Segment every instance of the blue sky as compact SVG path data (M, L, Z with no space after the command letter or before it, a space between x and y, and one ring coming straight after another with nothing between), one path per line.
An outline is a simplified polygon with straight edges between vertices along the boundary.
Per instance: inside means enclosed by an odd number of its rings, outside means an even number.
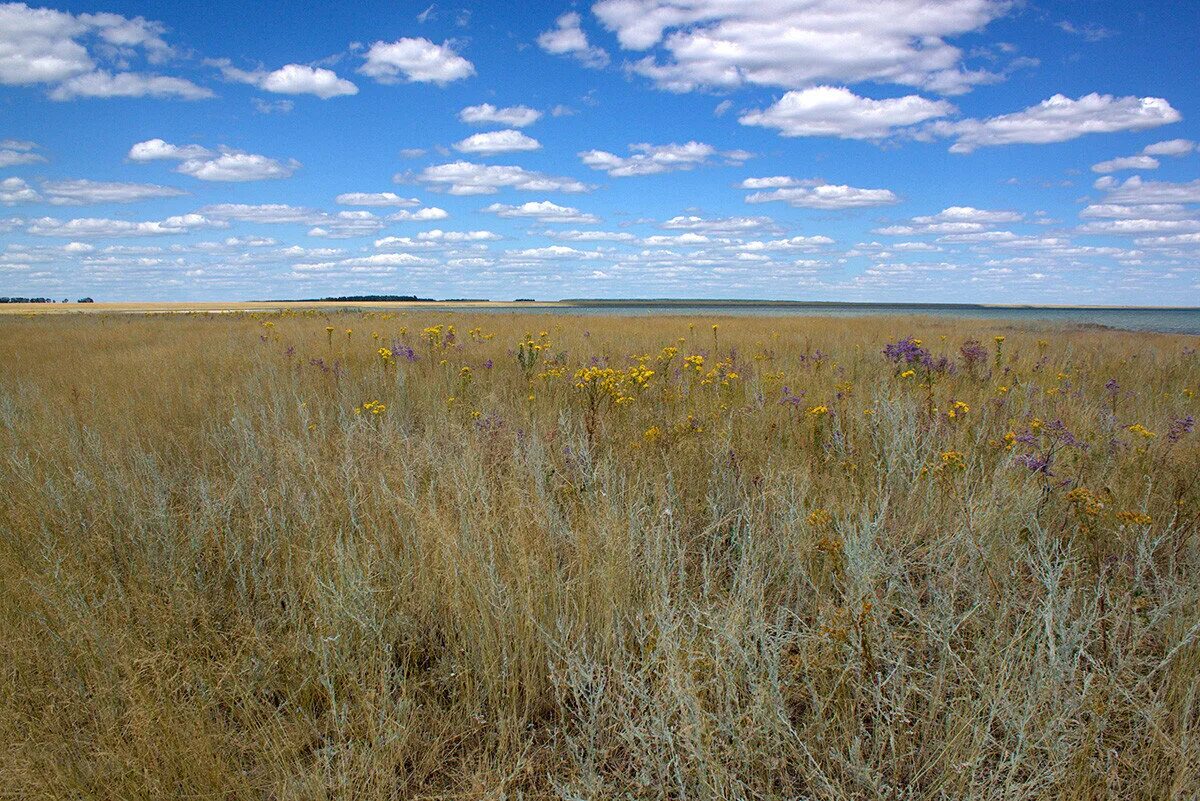
M1005 2L1001 0L604 0L594 3L359 3L343 8L287 3L0 5L0 295L92 296L104 300L215 300L388 293L441 297L714 297L834 300L1200 305L1199 4L1192 2Z

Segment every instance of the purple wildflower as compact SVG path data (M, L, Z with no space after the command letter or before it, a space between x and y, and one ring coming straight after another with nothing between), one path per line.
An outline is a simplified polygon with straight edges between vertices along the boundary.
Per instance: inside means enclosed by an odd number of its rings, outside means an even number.
M1176 442L1185 435L1192 432L1194 428L1194 419L1192 415L1174 420L1171 423L1167 435L1167 439L1171 442Z
M977 339L969 339L962 344L959 351L962 358L968 371L972 371L976 366L984 362L988 357L988 352Z
M798 394L792 392L790 387L784 386L781 393L780 405L789 405L794 408L802 404L805 390L801 389Z
M910 336L893 343L887 344L883 351L884 356L890 361L898 365L910 365L918 363L925 364L932 361L931 353L919 344Z
M1050 464L1049 458L1042 457L1036 454L1031 453L1019 455L1015 458L1015 462L1024 466L1032 472L1043 474L1047 476L1053 476L1053 473L1049 470Z

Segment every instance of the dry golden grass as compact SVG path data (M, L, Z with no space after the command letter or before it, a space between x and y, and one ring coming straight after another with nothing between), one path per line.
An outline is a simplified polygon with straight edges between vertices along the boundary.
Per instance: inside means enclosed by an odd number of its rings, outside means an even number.
M1200 432L1186 432L1200 380L1195 338L911 318L651 319L424 313L411 312L8 316L0 324L0 788L14 798L1193 799L1200 795ZM883 345L910 334L959 365L953 374L886 360ZM983 356L968 370L958 349L968 338L982 342Z

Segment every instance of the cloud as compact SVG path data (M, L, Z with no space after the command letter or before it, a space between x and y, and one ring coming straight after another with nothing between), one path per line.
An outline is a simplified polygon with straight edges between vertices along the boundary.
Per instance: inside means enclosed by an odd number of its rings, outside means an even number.
M283 99L272 101L265 100L258 97L252 97L251 103L255 110L261 114L285 114L291 112L294 108L295 104L292 100Z
M522 105L518 105L500 108L488 103L465 107L459 113L459 118L462 122L470 124L499 124L517 128L528 126L537 121L542 115L541 111Z
M1166 220L1175 219L1185 219L1193 216L1193 212L1189 211L1184 205L1172 203L1135 205L1115 204L1093 204L1086 207L1079 213L1080 218L1091 219L1102 218L1117 219L1133 219L1137 218Z
M895 0L867 5L839 0L765 0L735 4L722 0L601 0L592 9L607 29L615 32L623 49L646 51L662 45L662 59L651 54L633 64L633 70L654 80L661 88L681 92L706 87L731 88L746 84L801 88L824 82L852 84L867 81L915 86L946 94L966 92L974 85L999 80L998 74L964 68L961 51L944 39L977 31L1008 11L1012 2L980 0Z
M177 167L176 171L204 181L227 182L240 182L289 178L302 165L292 158L285 163L263 155L246 153L230 149L222 149L221 154L186 159Z
M583 212L575 208L561 206L549 201L530 201L517 206L494 203L482 210L506 218L527 218L536 220L543 223L564 223L591 224L600 221L595 215Z
M913 217L913 222L920 224L926 224L948 222L966 222L987 224L1008 223L1023 221L1024 215L1018 212L1003 210L988 210L967 206L951 206L933 215Z
M933 123L928 127L932 134L957 138L950 151L956 153L969 153L980 147L1023 143L1042 144L1068 141L1090 133L1143 130L1178 121L1182 117L1165 99L1150 97L1118 97L1093 93L1074 99L1058 94L1022 111L988 118Z
M128 18L114 13L74 14L43 8L32 8L22 3L0 4L0 85L24 86L42 84L51 85L50 97L56 100L66 100L78 97L137 97L148 96L199 99L212 96L212 92L184 79L139 72L113 72L101 68L101 61L125 70L134 59L140 58L151 64L163 64L175 54L162 37L166 29L162 24L139 17Z
M105 71L97 71L68 79L54 88L48 95L52 100L61 101L84 98L142 97L173 98L188 100L208 99L215 96L212 91L181 78L133 72L113 73Z
M187 194L184 190L173 187L149 184L114 182L100 182L83 179L75 180L47 181L42 183L42 188L48 202L55 205L77 205L111 203L127 203L150 199L181 196Z
M636 241L637 237L627 232L615 232L595 230L591 231L569 230L562 231L548 230L540 233L547 238L565 241L586 242L608 241L621 242L629 242Z
M450 215L445 211L434 206L413 211L403 209L383 219L369 211L343 211L332 214L315 209L284 204L218 204L203 207L199 212L213 219L226 220L235 220L260 224L300 224L314 227L309 232L310 236L345 238L374 234L380 230L386 222L420 222L444 219ZM391 203L370 205L396 205Z
M23 179L16 177L0 179L0 204L8 206L26 203L33 203L38 202L42 199L38 192L27 184Z
M1134 243L1139 246L1146 247L1170 247L1200 245L1200 232L1195 233L1187 233L1141 238L1134 239Z
M189 145L179 146L168 143L159 138L134 143L126 157L132 161L143 162L155 160L183 160L203 158L212 155L211 151L199 145Z
M266 224L286 224L290 223L307 224L318 224L323 218L323 213L313 209L282 204L242 204L227 203L211 205L200 209L200 213L211 218L226 220L235 220Z
M1088 234L1121 235L1139 235L1144 234L1200 230L1200 219L1153 219L1138 218L1134 219L1120 219L1091 222L1076 228L1078 232Z
M308 231L308 236L340 239L374 235L384 227L384 221L370 211L342 211L332 215L323 215L318 226L314 227Z
M560 260L564 259L579 260L591 260L602 258L605 254L595 251L585 251L563 245L551 245L537 248L508 250L504 252L505 259L514 260L525 260L529 259L540 260Z
M759 216L748 217L744 216L719 218L703 218L699 216L690 215L673 217L663 222L659 227L669 230L680 230L695 231L713 234L735 234L772 228L775 224L771 217Z
M451 216L444 210L437 207L426 207L416 211L402 210L389 216L388 219L392 221L409 222L419 222L445 219Z
M365 62L357 71L383 84L398 83L402 77L409 82L428 82L443 86L454 81L464 79L476 73L472 63L459 55L447 44L438 45L425 38L402 38L392 42L378 41L372 44L365 55Z
M513 129L475 134L464 139L454 145L455 149L465 153L488 155L509 152L531 151L540 149L541 145L537 140Z
M414 179L437 190L456 195L494 194L504 187L527 191L558 191L570 193L589 192L589 186L571 178L550 176L539 172L530 171L518 166L483 165L465 161L457 161L424 168Z
M1090 42L1097 42L1110 37L1114 35L1114 32L1096 23L1089 22L1081 26L1075 24L1067 20L1056 23L1056 27L1071 35L1079 36Z
M610 60L606 51L599 47L589 45L586 36L581 28L581 15L576 12L567 12L557 18L556 27L539 34L537 41L539 47L546 52L555 55L570 55L586 67L599 68L606 67Z
M417 239L421 241L454 243L465 242L476 242L497 240L501 239L501 235L485 230L463 231L444 231L439 228L417 233Z
M673 171L689 170L699 165L709 163L710 158L718 154L717 149L711 145L694 141L690 141L683 144L654 145L643 143L628 145L634 155L623 157L603 150L589 150L578 153L580 160L592 169L601 170L613 177L625 177L655 174ZM743 161L751 155L741 151L729 151L719 154L736 163Z
M332 70L297 64L289 64L273 71L260 70L248 71L233 67L228 59L210 60L209 65L218 67L226 79L252 85L269 92L280 94L311 94L323 99L358 94L358 87L350 81L339 77Z
M163 220L138 222L98 218L81 218L68 220L46 217L29 220L26 232L37 236L60 237L79 239L117 237L135 237L184 234L198 229L227 227L227 223L198 214L186 214L167 218Z
M824 209L840 209L887 205L899 202L899 198L889 189L865 189L842 185L828 184L816 179L801 180L784 177L773 177L762 179L749 178L742 182L742 188L757 188L768 182L772 189L753 193L745 197L746 203L784 202L794 207Z
M1024 215L1019 212L1005 210L989 210L966 206L950 206L933 215L923 215L914 217L906 223L875 229L875 233L892 236L908 236L926 234L937 234L955 236L975 235L980 234L995 225L1019 222L1024 219ZM995 231L980 240L959 240L963 241L987 241L987 236L992 236ZM1003 232L1010 237L1014 235Z
M34 142L21 140L8 139L0 141L0 168L25 164L45 162L45 158L39 154L34 152L39 146Z
M335 202L341 205L360 206L396 206L409 207L419 205L419 200L415 198L405 198L391 192L366 193L362 192L341 193L335 198Z
M1182 156L1190 154L1198 147L1194 141L1186 139L1172 139L1148 145L1142 149L1143 154L1153 156Z
M790 91L767 109L748 111L738 118L742 125L776 128L784 137L815 136L834 136L847 139L880 139L891 135L895 130L954 113L956 107L945 101L934 101L916 95L880 100L861 97L842 87L818 86L802 90Z
M1094 164L1091 168L1093 172L1102 173L1109 173L1124 170L1136 170L1157 169L1160 164L1158 160L1148 155L1136 155L1134 156L1116 158Z
M435 266L436 262L430 259L403 253L384 253L326 262L305 262L293 264L292 269L300 273L317 272L327 272L341 270L354 273L375 274L387 274L394 273L398 267L418 267Z
M1106 202L1110 204L1163 204L1200 203L1200 179L1185 183L1144 181L1138 176L1132 176L1123 183L1109 176L1096 180L1095 187L1106 191Z

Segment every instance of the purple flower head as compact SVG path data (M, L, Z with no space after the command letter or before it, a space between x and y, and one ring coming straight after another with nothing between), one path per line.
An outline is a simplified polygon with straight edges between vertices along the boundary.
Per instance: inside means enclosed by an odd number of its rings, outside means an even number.
M1194 428L1194 419L1192 415L1174 420L1170 425L1167 435L1167 439L1171 442L1176 442L1185 435L1192 432Z
M928 366L932 359L930 352L915 342L914 338L910 336L893 343L887 344L883 351L884 356L894 364L912 365L918 363Z
M1047 430L1049 434L1068 447L1073 447L1083 449L1087 448L1086 443L1082 442L1069 431L1061 419L1056 419L1047 425Z
M798 394L792 392L789 386L782 387L780 405L789 405L793 407L799 406L803 402L803 398L805 394L805 390L801 389Z
M398 356L402 356L407 362L414 362L418 358L413 348L407 344L393 340L391 348L394 354Z
M477 430L484 433L496 433L504 427L504 423L502 418L494 412L493 411L474 420L474 425Z
M1038 473L1053 477L1053 473L1049 470L1050 464L1049 459L1040 456L1036 454L1031 453L1017 456L1014 461L1034 473Z
M988 358L989 354L979 341L974 339L971 339L964 342L960 348L960 354L968 369L972 369L978 364L983 362Z
M1105 390L1111 395L1115 396L1119 391L1120 388L1118 383L1115 378L1110 378L1104 385Z
M483 364L484 368L489 370L493 369L494 364L492 359L488 357Z

